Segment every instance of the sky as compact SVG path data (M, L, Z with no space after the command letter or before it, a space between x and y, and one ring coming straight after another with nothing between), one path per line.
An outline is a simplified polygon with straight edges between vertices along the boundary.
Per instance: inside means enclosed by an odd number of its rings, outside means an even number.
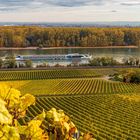
M0 22L82 22L113 21L140 21L140 0L0 0Z

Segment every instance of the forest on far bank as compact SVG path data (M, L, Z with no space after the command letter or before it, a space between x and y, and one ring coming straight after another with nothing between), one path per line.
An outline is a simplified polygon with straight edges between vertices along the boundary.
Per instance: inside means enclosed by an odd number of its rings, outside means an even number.
M0 47L7 47L5 48L11 47L15 48L32 47L38 47L42 48L53 47L95 47L116 46L140 46L140 28L126 28L128 27L123 28L121 27L103 28L89 27L91 28L67 27L46 27L26 26L12 26L2 27L1 25L0 30Z

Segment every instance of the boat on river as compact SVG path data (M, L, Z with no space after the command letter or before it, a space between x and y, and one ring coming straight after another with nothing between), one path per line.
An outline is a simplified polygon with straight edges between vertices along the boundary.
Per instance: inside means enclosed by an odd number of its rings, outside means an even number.
M55 55L57 54L47 55L19 55L14 58L18 61L31 60L65 60L80 59L91 59L91 56L87 54L83 54L76 53L72 54L61 54Z

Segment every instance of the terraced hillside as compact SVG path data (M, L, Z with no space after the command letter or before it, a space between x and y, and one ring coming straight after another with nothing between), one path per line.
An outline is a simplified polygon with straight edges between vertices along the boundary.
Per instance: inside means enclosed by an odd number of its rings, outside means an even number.
M38 97L37 100L36 105L29 108L26 118L20 120L20 123L24 123L30 119L34 116L40 113L43 109L48 110L53 107L57 108L58 109L62 109L66 112L65 113L69 115L77 126L80 131L85 132L89 131L93 133L96 139L103 140L107 139L108 140L121 140L119 139L128 140L139 140L140 138L140 95L121 95L118 94L114 95L102 95L76 96L72 96L44 97ZM47 121L44 122L44 128L47 124Z

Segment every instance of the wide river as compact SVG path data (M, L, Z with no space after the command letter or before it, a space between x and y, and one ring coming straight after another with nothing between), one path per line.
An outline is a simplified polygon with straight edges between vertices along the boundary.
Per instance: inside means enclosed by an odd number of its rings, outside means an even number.
M0 57L2 57L10 55L33 55L50 54L64 54L75 53L88 54L93 56L94 57L101 57L105 56L112 57L120 61L124 58L135 57L140 58L140 48L81 48L64 48L58 49L54 48L56 49L48 49L44 50L40 49L32 50L0 50ZM51 61L49 60L50 61L45 61L45 63L49 64L50 65L54 65L58 64L63 65L67 65L73 63L73 62L66 60L68 61L56 60ZM40 60L33 63L39 64L37 63L44 63L44 62L44 60L40 61ZM87 61L83 60L85 61L81 61L75 63L87 63Z

